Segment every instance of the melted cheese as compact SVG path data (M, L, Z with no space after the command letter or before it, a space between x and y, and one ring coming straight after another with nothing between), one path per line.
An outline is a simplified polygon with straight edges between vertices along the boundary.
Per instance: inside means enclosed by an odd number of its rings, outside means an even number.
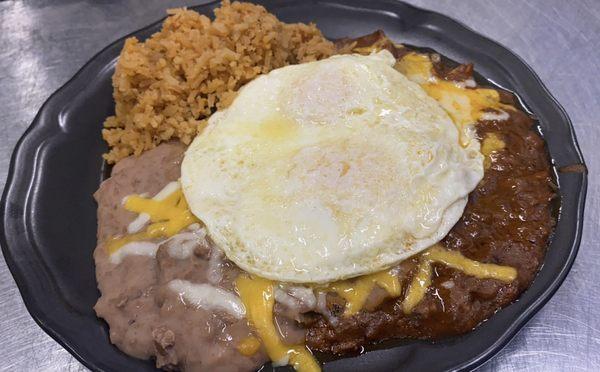
M262 342L269 357L276 366L291 364L298 372L311 372L320 371L320 366L306 346L302 345L285 345L282 341L274 323L274 316L273 312L274 304L274 286L273 282L266 279L241 275L236 281L236 286L241 299L245 306L247 319L254 328Z
M442 263L447 266L461 271L468 275L481 279L494 279L505 282L511 282L515 280L517 276L517 272L515 268L507 266L503 266L494 264L482 263L465 257L457 251L446 250L439 247L440 246L435 246L424 254L432 262Z
M259 349L261 345L260 341L258 338L250 336L251 337L244 338L237 346L238 351L243 355L246 356L251 356L255 354Z
M435 80L433 72L433 65L429 57L423 54L413 53L412 52L407 54L400 60L396 63L395 68L400 72L405 75L411 80L420 84Z
M359 277L355 279L332 283L325 288L335 292L346 301L344 316L350 316L356 314L362 309L368 297L376 285L387 291L391 297L398 297L401 293L401 286L397 276L390 270L388 270Z
M114 254L123 247L128 244L134 242L154 239L160 237L160 235L152 235L147 232L134 233L136 234L127 235L122 237L118 237L112 238L109 242L107 246L107 250L110 255Z
M482 120L493 121L503 121L507 120L511 117L510 116L506 111L500 110L496 110L496 112L492 112L488 111L484 112L480 115L480 119Z
M129 224L127 229L130 234L136 233L140 231L150 220L150 216L145 213L140 213L136 219ZM181 187L178 181L174 181L169 183L151 199L156 200L160 201L164 199Z
M245 315L246 311L238 296L231 292L205 283L194 283L184 280L175 279L170 281L168 284L169 289L175 292L179 295L183 302L199 308L210 310L220 310L228 313L238 319L242 319Z
M409 287L409 289L402 303L402 308L405 313L410 313L415 306L424 298L428 288L431 284L432 276L432 266L430 261L426 259L422 259L417 268L417 272L412 281Z
M152 223L144 231L120 237L116 237L110 240L107 246L108 254L113 254L127 244L132 242L156 239L162 237L168 238L173 236L190 225L199 222L197 218L191 213L183 196L181 189L177 188L167 196L163 196L162 200L150 199L142 197L138 195L132 195L125 198L124 203L124 208L132 212L147 215Z
M120 264L125 257L130 255L145 256L154 258L159 247L159 243L157 243L146 241L132 241L122 246L122 247L117 251L110 255L110 261L114 264Z
M438 79L435 75L432 63L427 55L411 52L404 56L395 66L397 70L404 74L411 80L420 84L424 90L442 106L450 116L459 130L461 145L466 147L469 143L468 129L477 121L481 119L488 120L490 113L485 110L492 108L501 112L500 108L515 110L512 106L501 103L499 94L496 90L483 88L467 89L466 82L455 82Z
M168 252L170 256L176 259L182 260L186 259L192 255L194 250L198 245L205 242L206 231L203 227L189 232L182 232L174 236L168 240Z
M505 148L505 144L503 140L495 133L487 133L483 140L481 148L481 152L484 156L484 165L485 169L489 169L492 162L491 155L495 152L499 151Z
M439 102L457 124L464 125L472 124L483 115L484 109L500 107L500 99L499 94L496 90L483 88L469 89L457 86L454 82L439 80L422 85L423 87L430 96Z
M188 208L186 201L181 190L177 190L161 201L140 197L142 196L133 195L126 198L124 206L128 211L139 213L145 213L149 215L150 220L154 223L147 227L147 232L156 231L161 235L169 237L174 235L184 228L198 221Z
M275 301L282 304L290 309L294 309L299 312L305 308L312 309L316 307L317 301L312 288L299 286L285 286L280 284L278 288L275 289Z
M182 260L187 258L192 255L197 245L202 243L206 234L204 228L199 228L193 229L191 224L188 231L181 232L171 237L163 239L159 239L161 235L152 236L145 232L130 235L110 241L113 244L124 244L120 246L109 246L110 256L110 261L114 264L120 264L125 257L131 255L146 256L154 258L161 244L168 243L168 252L171 257Z
M483 263L466 258L458 252L444 249L437 244L421 255L421 259L418 267L417 272L410 285L406 296L402 303L403 311L408 314L424 297L428 288L431 284L432 268L432 263L440 263L452 268L463 272L468 275L481 279L493 279L505 282L511 282L515 280L517 276L517 271L512 267Z

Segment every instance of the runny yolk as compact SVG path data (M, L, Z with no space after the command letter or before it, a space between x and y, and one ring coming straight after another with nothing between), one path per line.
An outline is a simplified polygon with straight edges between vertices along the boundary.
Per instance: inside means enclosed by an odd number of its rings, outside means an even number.
M316 372L321 370L319 364L306 346L302 345L284 345L274 324L274 316L273 312L274 304L274 285L272 281L257 277L250 277L246 275L240 275L236 281L236 286L241 299L245 306L247 319L254 329L261 340L270 359L277 365L291 364L297 372Z
M121 237L113 238L108 244L107 249L110 254L114 253L127 243L144 240L154 239L162 237L170 237L176 234L191 224L199 222L189 209L186 200L180 188L161 200L155 200L135 195L128 196L125 200L124 207L126 210L137 213L145 213L149 215L152 223L147 227L145 231Z
M462 271L466 274L481 279L494 279L506 282L511 282L515 280L517 276L516 268L500 265L483 263L466 258L458 252L444 249L437 245L431 248L421 255L421 257L417 272L410 285L406 296L402 303L403 311L407 314L411 313L413 309L424 297L428 288L431 284L432 268L432 263L441 263L449 267Z
M355 279L341 281L330 284L324 289L334 291L346 301L344 316L351 316L359 312L363 307L368 297L376 285L387 291L391 297L397 297L401 295L401 287L398 277L390 270L387 270L359 277Z

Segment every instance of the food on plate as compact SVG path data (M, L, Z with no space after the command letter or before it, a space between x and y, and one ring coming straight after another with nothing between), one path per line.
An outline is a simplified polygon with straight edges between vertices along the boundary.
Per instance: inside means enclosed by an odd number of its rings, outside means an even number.
M213 22L189 11L176 11L166 21L162 31L145 42L125 46L114 77L117 111L118 131L133 135L114 142L106 160L117 162L95 195L98 205L98 245L94 253L100 297L94 309L108 323L111 341L127 354L143 359L154 358L158 367L168 370L256 370L269 361L276 366L289 365L300 371L317 371L321 368L313 352L349 355L384 340L400 338L435 339L467 332L516 299L531 284L541 264L555 221L551 203L555 189L545 146L530 116L523 112L510 93L477 84L471 64L457 65L438 54L395 44L380 31L356 39L326 40L314 25L285 25L258 5L224 2ZM169 97L170 72L177 57L194 55L187 67L204 69L203 53L190 42L207 36L212 41L209 56L251 45L235 58L252 58L252 73L240 79L236 64L216 67L231 84L208 93L200 88L215 76L205 75ZM266 50L235 38L241 32L273 41ZM169 55L168 68L149 77L147 62ZM145 55L139 64L127 62L134 50ZM155 107L142 102L157 92L162 92ZM146 126L139 121L157 114L163 119ZM184 133L172 126L175 121L195 130ZM285 56L269 63L257 55ZM164 100L171 100L179 109L169 109ZM294 40L295 31L307 36Z

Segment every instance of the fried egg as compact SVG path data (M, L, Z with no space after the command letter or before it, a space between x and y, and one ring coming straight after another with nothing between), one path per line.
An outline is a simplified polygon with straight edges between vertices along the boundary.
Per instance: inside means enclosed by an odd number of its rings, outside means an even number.
M442 239L462 215L469 194L483 177L483 160L477 139L470 133L470 142L461 145L457 128L444 109L419 86L394 69L395 59L388 51L382 51L368 56L352 55L335 56L324 60L281 68L259 77L242 88L230 107L212 115L206 128L192 143L186 152L182 165L181 186L191 210L206 226L209 236L225 253L227 257L243 269L259 276L283 282L306 283L325 283L375 272L389 267L431 246Z

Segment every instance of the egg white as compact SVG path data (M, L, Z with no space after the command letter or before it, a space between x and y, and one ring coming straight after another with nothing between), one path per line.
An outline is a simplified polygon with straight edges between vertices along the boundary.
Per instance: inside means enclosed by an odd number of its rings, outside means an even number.
M462 215L468 196L483 176L483 158L479 150L479 143L474 137L465 148L459 144L457 129L445 111L417 85L393 68L395 60L389 52L383 51L369 56L351 55L335 56L325 60L280 68L258 78L245 86L229 108L213 115L206 130L196 138L186 152L182 165L182 188L192 212L205 223L210 236L232 261L248 272L267 278L286 282L309 283L329 282L381 270L423 250L442 239Z

